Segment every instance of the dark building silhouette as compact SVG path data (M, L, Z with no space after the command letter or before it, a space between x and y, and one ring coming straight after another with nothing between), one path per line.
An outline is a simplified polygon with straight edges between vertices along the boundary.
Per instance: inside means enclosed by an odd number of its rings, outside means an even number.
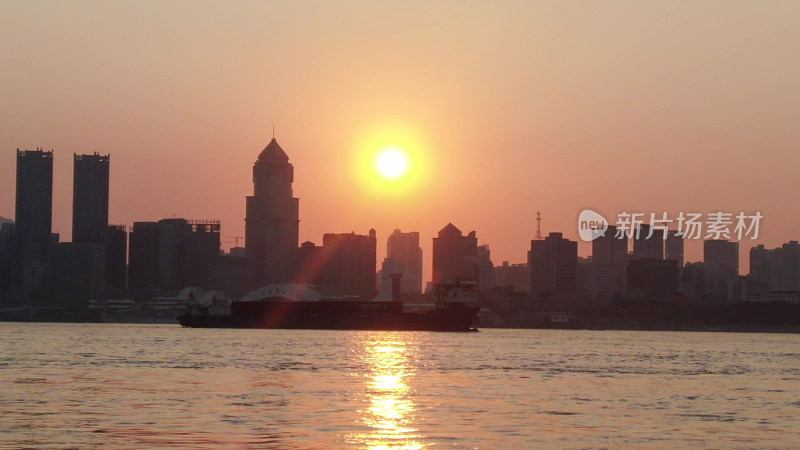
M491 253L488 245L482 245L477 247L476 254L472 259L473 263L474 278L477 282L477 289L482 292L490 292L494 284L494 266L491 260Z
M604 236L598 237L592 241L592 259L594 263L602 265L612 265L619 262L623 263L627 262L628 252L628 239L619 239L615 237L617 231L616 226L609 226Z
M630 261L627 269L628 291L628 295L633 298L669 297L677 293L679 280L677 262L673 260L667 260L648 258L644 258Z
M708 275L713 277L724 278L734 278L738 276L739 258L739 251L738 242L732 242L725 240L706 240L704 243L704 261Z
M323 246L317 246L311 242L304 242L298 250L296 275L292 282L302 284L309 284L318 286L331 295L353 295L366 296L374 294L376 290L376 250L377 242L375 230L370 230L367 235L360 235L353 233L328 233L323 235Z
M575 291L576 295L584 298L592 296L592 292L595 272L593 263L591 257L578 257L576 261L576 286Z
M477 276L475 268L475 263L478 252L477 238L474 230L466 236L456 227L452 223L448 223L445 227L440 230L437 237L433 239L433 264L432 280L433 284L452 283L460 279L469 279L477 281Z
M732 242L725 240L706 240L704 243L704 263L707 293L716 297L732 300L734 296L734 291L735 285L738 280L739 252L738 242Z
M295 262L296 266L294 271L295 275L292 281L299 284L305 284L318 285L322 278L322 272L325 268L325 257L322 246L316 246L313 242L307 241L300 245L295 256Z
M189 286L207 287L210 283L212 271L219 257L220 226L218 221L190 221L179 219L164 219L157 222L135 222L130 237L129 284L131 290L138 295L145 295L151 291L179 290Z
M51 244L52 202L53 152L39 149L21 151L17 149L17 158L16 212L15 223L15 235L17 241L24 244L33 243L46 246Z
M108 225L105 237L105 284L110 287L119 290L124 290L127 286L127 239L127 229L125 225Z
M61 298L72 306L76 306L80 295L87 295L80 302L102 298L102 289L106 282L105 271L107 267L106 252L106 236L108 225L109 175L109 156L96 153L89 155L74 155L72 241L71 245L60 244L55 249L49 269L51 289L55 292L63 291ZM67 265L70 258L74 258L75 264L71 266Z
M16 219L14 230L13 246L10 257L12 290L18 299L29 304L39 304L45 298L46 270L53 248L58 243L58 236L51 233L52 211L52 187L53 151L45 152L40 149L21 151L17 149Z
M259 155L253 169L254 195L246 197L246 221L245 244L250 283L254 287L275 283L291 281L299 239L299 199L294 197L292 189L293 177L293 166L289 163L289 159L274 137Z
M110 156L95 153L90 155L74 155L73 218L72 241L76 243L83 243L104 244L108 223L109 181L109 174Z
M323 261L318 284L336 293L346 295L370 295L376 292L376 250L377 242L375 229L371 229L367 235L358 235L354 233L328 233L323 235L323 245L321 250L316 252L317 261Z
M211 278L210 289L219 290L223 291L228 296L234 298L241 297L247 293L247 283L246 260L242 252L234 251L234 247L230 253L220 256L213 268Z
M704 298L707 294L706 265L701 262L688 262L681 268L679 278L679 292L686 297L695 298Z
M661 229L651 229L650 225L644 224L640 224L638 237L634 232L633 239L633 250L632 259L646 258L657 259L664 259L664 231ZM649 235L652 230L652 236Z
M419 232L410 232L404 233L396 228L387 240L387 258L397 261L399 265L400 272L402 276L400 280L400 288L402 293L421 293L422 289L422 250L419 244Z
M628 239L619 239L615 237L617 230L615 226L609 226L604 236L599 237L592 241L592 260L588 285L588 293L592 296L604 296L623 295L627 290L627 267L629 259L628 248Z
M187 285L204 287L208 287L212 272L221 254L220 245L220 233L221 229L219 221L189 220L191 232L189 236L189 272Z
M775 249L766 249L764 245L759 245L750 249L750 276L756 281L764 283L767 290L772 291L800 291L800 244L796 241L790 241Z
M515 264L511 264L507 261L503 261L502 264L493 268L494 280L494 287L499 288L504 288L513 287L513 291L520 292L530 292L530 271L527 263Z
M98 261L102 260L103 247L99 245L89 245L70 242L57 244L53 249L49 264L45 270L46 281L45 286L46 294L40 304L44 305L66 307L88 307L91 299L98 299L101 294L100 290L103 284L103 267L98 266Z
M158 222L135 222L129 235L129 258L128 281L130 290L137 292L159 288L159 276L158 272L159 262L159 231Z
M2 222L0 225L0 302L11 302L12 298L12 289L21 285L21 282L15 278L19 273L16 266L14 239L14 222Z
M569 295L575 293L576 285L577 242L563 238L562 233L550 233L544 240L532 240L529 255L529 262L531 281L531 292L543 296L550 296Z
M663 259L676 261L678 269L682 268L684 264L684 239L682 235L678 235L676 230L669 230L665 243L665 258Z

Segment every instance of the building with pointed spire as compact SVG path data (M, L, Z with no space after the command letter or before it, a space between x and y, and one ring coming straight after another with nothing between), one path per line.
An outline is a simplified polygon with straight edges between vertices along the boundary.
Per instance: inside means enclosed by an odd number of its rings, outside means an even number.
M293 168L287 155L274 137L259 155L253 167L254 193L246 198L245 254L247 259L248 277L252 287L291 281L299 240L299 199L292 196Z

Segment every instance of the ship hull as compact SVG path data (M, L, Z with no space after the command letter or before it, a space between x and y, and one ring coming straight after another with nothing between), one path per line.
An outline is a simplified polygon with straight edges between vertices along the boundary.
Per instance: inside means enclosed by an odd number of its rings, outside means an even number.
M185 327L210 328L310 329L358 330L409 331L472 331L480 306L467 304L446 304L425 312L404 312L402 303L396 302L319 301L315 302L273 301L233 303L230 315L209 315L195 312L184 314L178 317L178 322Z

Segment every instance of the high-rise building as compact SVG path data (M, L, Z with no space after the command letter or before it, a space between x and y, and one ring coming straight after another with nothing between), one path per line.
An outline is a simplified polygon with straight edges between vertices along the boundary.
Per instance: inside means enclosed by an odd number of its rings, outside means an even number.
M513 285L513 290L517 292L524 292L526 293L530 291L530 272L527 263L515 264L511 264L507 261L503 261L501 265L495 266L493 270L494 276L494 287L506 288Z
M490 292L494 284L494 266L491 260L491 253L488 245L478 246L476 256L473 258L474 264L475 279L477 280L477 290L483 292Z
M53 151L31 150L21 151L17 148L17 172L15 232L16 240L22 244L34 243L46 246L52 243L51 229L52 225L52 195Z
M704 240L704 262L706 266L707 274L712 277L721 278L736 278L738 275L739 259L739 249L738 242L733 242L725 240Z
M673 260L664 260L649 258L643 258L630 261L627 271L628 287L628 295L634 297L643 297L647 298L658 297L668 297L676 294L678 290L678 282L679 280L677 262Z
M246 197L246 221L245 244L250 284L254 287L275 283L291 281L299 239L299 199L294 197L292 189L293 177L293 166L289 163L289 159L274 137L259 155L253 169L254 195Z
M323 235L323 246L317 246L311 242L304 242L298 250L296 274L293 280L294 283L318 285L331 295L348 295L365 296L374 294L376 285L376 254L377 240L375 230L370 230L367 235L360 235L353 233L328 233Z
M400 283L398 282L402 280L403 272L403 266L400 261L388 258L385 258L381 265L381 269L378 276L379 290L378 294L376 298L380 301L391 301L398 300L398 294L402 300L402 293ZM417 291L416 294L422 293Z
M188 221L184 219L162 219L158 222L134 222L130 239L129 286L136 293L145 293L149 290L179 290L190 286L207 287L211 281L212 270L219 257L220 225L218 221Z
M122 290L126 289L127 283L127 267L126 263L127 259L127 230L125 225L109 225L107 229L105 238L106 242L105 247L105 284L110 287L115 289Z
M704 261L707 293L717 297L731 300L734 296L734 291L735 285L738 280L739 252L738 242L732 242L725 240L706 240L704 243Z
M130 290L136 293L159 288L159 282L159 226L158 222L134 222L129 235L129 250L128 285Z
M188 285L206 287L208 286L215 266L221 254L220 247L220 234L221 228L219 220L188 220L191 231L189 238L189 249L188 253L189 263Z
M592 260L587 291L591 297L621 295L627 291L627 267L629 259L628 248L628 237L620 239L616 237L617 230L615 226L609 226L604 235L592 240Z
M766 249L763 244L750 249L750 274L753 279L763 283L769 291L800 291L800 244L796 241L791 241L776 249Z
M396 228L387 240L387 258L397 261L399 265L400 274L402 275L400 285L401 293L421 293L422 287L422 250L419 244L419 232L408 232L404 233Z
M592 257L593 263L601 265L612 265L619 262L626 262L628 254L628 238L615 238L617 230L616 226L609 226L605 234L596 238L592 242Z
M473 258L477 255L477 239L475 231L470 232L467 236L463 236L462 232L450 222L444 228L440 230L437 237L433 239L433 267L432 280L434 284L447 283L452 283L460 279L470 279L476 281Z
M376 254L377 241L375 229L371 229L367 235L360 235L353 233L327 233L323 235L322 257L323 265L320 275L319 284L339 294L348 295L373 295L376 290L376 267L377 263Z
M54 245L49 263L45 270L46 284L45 288L46 294L41 300L41 304L65 307L88 307L90 300L99 300L103 283L104 268L101 264L102 260L103 246L98 244L85 244L70 242Z
M531 281L531 292L539 295L552 296L567 295L575 293L576 285L577 242L563 238L562 233L550 233L544 240L532 240L529 255L529 262Z
M109 155L101 155L96 153L89 155L74 155L73 211L72 242L80 243L104 244L108 223L109 181L109 173L110 159Z
M678 235L678 230L669 230L667 236L665 243L665 258L663 259L676 261L679 271L684 265L684 239L683 235Z
M293 283L317 285L320 282L325 265L324 255L322 251L322 246L318 246L310 241L306 241L299 246L295 259L296 266L294 272Z
M12 294L12 289L16 287L20 284L15 278L18 273L16 265L14 247L14 223L0 218L0 304L9 301Z
M651 229L650 225L644 224L639 225L638 236L635 232L633 235L633 248L632 259L649 258L660 260L664 260L664 233L663 229Z

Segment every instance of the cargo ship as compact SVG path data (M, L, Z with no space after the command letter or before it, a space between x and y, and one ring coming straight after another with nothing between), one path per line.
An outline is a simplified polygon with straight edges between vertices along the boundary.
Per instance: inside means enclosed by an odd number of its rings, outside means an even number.
M480 306L474 283L464 282L436 285L432 303L403 303L399 293L399 283L393 279L391 301L355 297L334 297L321 295L314 286L294 284L279 284L262 287L229 304L191 304L187 306L187 311L176 318L182 327L214 328L312 329L408 331L474 331Z

